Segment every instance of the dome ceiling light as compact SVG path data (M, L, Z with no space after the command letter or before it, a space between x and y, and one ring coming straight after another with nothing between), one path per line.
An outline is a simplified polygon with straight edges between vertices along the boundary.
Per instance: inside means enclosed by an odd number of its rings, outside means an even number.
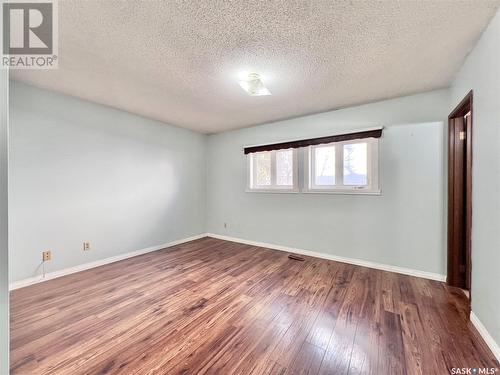
M271 95L270 91L266 88L259 74L255 73L250 73L245 79L239 80L239 84L242 88L244 90L251 96L260 96Z

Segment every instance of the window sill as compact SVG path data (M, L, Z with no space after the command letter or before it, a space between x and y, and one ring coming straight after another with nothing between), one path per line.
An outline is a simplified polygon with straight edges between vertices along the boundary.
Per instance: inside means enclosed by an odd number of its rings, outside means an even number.
M316 189L308 189L306 190L302 190L301 193L310 194L321 194L344 195L371 195L380 196L381 194L381 190L365 190L367 191L359 190L338 190Z
M297 194L301 192L297 189L248 189L248 188L244 191L247 193L262 193L281 194Z

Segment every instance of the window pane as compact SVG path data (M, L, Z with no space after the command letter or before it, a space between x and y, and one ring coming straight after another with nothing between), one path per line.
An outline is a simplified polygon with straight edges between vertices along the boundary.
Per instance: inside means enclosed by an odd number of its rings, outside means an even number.
M343 181L344 185L367 185L367 143L356 143L354 144L348 144L344 145L343 164L344 176Z
M263 152L254 154L255 162L255 184L258 186L262 186L271 185L271 152Z
M327 146L325 147L318 147L314 148L315 155L314 176L314 184L319 186L322 185L335 185L335 146Z
M276 151L276 181L277 185L284 186L293 186L293 150L289 150L280 150Z

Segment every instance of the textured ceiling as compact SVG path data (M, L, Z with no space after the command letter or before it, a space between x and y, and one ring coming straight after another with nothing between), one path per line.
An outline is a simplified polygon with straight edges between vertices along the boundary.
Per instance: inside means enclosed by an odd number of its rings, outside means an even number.
M51 89L176 125L207 133L211 133L444 87L448 85L493 15L500 1L248 1L107 1L59 0L59 69L52 71L12 71L13 78L41 87ZM250 97L237 85L238 74L243 71L259 72L273 96Z

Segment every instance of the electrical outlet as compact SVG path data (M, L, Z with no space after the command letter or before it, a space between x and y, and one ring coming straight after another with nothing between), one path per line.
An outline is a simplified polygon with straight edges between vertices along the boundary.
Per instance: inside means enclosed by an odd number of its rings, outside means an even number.
M45 263L45 261L50 261L52 257L51 256L51 251L49 250L47 251L43 251L42 254L42 259Z
M83 241L83 250L86 251L90 250L90 243L89 241L85 241L84 243Z

